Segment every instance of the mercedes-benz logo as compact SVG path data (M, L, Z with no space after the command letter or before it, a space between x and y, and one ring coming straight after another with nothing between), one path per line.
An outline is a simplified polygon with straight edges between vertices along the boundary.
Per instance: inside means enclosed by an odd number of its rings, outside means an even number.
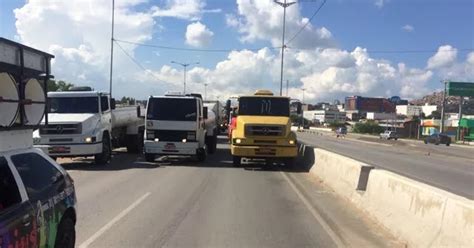
M62 134L63 132L63 127L60 125L59 124L56 128L56 130L58 134Z
M270 130L266 127L265 126L262 130L263 134L267 135L269 131Z

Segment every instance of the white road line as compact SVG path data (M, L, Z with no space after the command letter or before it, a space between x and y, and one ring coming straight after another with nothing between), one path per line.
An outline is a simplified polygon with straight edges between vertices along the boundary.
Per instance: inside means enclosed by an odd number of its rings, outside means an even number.
M79 246L79 248L86 248L96 240L109 229L116 223L124 217L132 210L136 207L143 201L152 193L148 192L138 199L131 205L120 213L109 222L100 229L93 235Z
M314 208L309 202L296 187L294 184L284 172L280 172L285 179L289 184L299 198L317 221L323 228L331 238L337 246L338 247L347 247L347 246L339 237L335 232L316 210Z

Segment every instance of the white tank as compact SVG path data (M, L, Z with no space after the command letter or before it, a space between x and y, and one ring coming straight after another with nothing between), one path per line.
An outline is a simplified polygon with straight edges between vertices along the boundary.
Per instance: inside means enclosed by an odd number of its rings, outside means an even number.
M129 107L118 107L114 110L112 112L113 123L113 127L125 127L131 124L132 123L136 123L141 121L143 122L142 118L138 117L137 112L137 106L133 106Z

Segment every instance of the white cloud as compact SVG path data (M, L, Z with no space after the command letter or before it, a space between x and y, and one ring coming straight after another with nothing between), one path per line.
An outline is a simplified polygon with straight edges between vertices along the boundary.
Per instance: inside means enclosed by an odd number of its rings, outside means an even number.
M407 24L403 26L402 27L401 29L406 32L414 32L415 30L415 28L411 25Z
M427 68L430 69L440 68L444 67L448 67L452 65L455 61L457 57L457 49L456 49L449 45L439 46L437 53L434 56L430 57L427 63Z
M232 27L236 27L242 36L240 41L247 42L252 42L260 40L270 41L273 46L281 46L281 42L283 15L283 8L272 1L261 1L237 0L238 10L238 16L231 15L226 18L227 24ZM334 41L331 32L324 27L318 28L309 23L303 31L300 33L290 46L301 48L330 47L334 46ZM287 36L286 41L292 38L296 32L306 24L308 19L301 16L298 6L294 5L287 8L286 23ZM312 22L317 22L317 18Z
M375 0L374 4L378 7L381 8L387 3L391 0Z
M219 9L205 9L206 5L204 0L166 0L165 8L161 8L157 6L153 7L152 10L153 16L162 17L172 17L189 20L195 21L201 19L203 13L218 13L222 11Z
M110 55L110 32L111 4L110 0L97 0L53 1L29 0L23 7L14 10L16 21L16 29L21 42L42 50L48 51L56 56L53 62L53 72L57 79L66 80L75 84L90 85L97 89L104 90L108 89L108 75ZM116 20L115 33L116 37L133 42L144 42L151 39L155 21L150 13L137 11L134 7L144 2L144 0L125 0L117 1L115 14ZM124 56L122 52L116 49L114 67L124 69L116 71L116 81L118 85L126 83L120 81L124 75L130 73L130 61ZM123 47L132 55L135 47L128 45ZM121 87L115 87L117 91L126 94L128 90Z
M203 24L200 22L196 22L188 25L186 31L185 37L186 39L186 43L192 46L197 47L202 47L210 45L212 38L215 34L210 30Z

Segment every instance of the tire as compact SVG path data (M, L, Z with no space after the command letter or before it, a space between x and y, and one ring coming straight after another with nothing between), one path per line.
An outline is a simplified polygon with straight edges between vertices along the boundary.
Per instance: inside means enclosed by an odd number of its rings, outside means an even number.
M209 137L209 141L207 145L208 146L208 150L209 154L214 154L216 152L217 146L217 136L215 135L210 138Z
M57 237L56 235L55 246L57 248L74 248L75 244L76 233L75 230L75 225L73 219L69 217L64 217L61 221L58 226Z
M145 153L145 158L146 162L150 162L151 163L155 162L155 154L153 154Z
M446 146L450 146L450 145L449 141L447 144L446 142Z
M127 143L126 145L128 154L129 153L141 153L143 150L143 132L140 132L136 135L127 135Z
M427 140L424 140L424 144L428 144Z
M111 152L111 146L109 136L108 134L104 134L103 138L102 139L102 153L98 154L95 155L95 163L99 165L104 165L110 162L112 150Z
M394 138L394 140L398 140L398 138Z
M237 156L233 156L233 166L235 167L239 167L241 164L241 157Z
M197 157L198 162L203 162L205 161L207 157L206 150L202 148L198 149L196 157Z
M436 141L435 145L439 145L441 143L437 142Z

